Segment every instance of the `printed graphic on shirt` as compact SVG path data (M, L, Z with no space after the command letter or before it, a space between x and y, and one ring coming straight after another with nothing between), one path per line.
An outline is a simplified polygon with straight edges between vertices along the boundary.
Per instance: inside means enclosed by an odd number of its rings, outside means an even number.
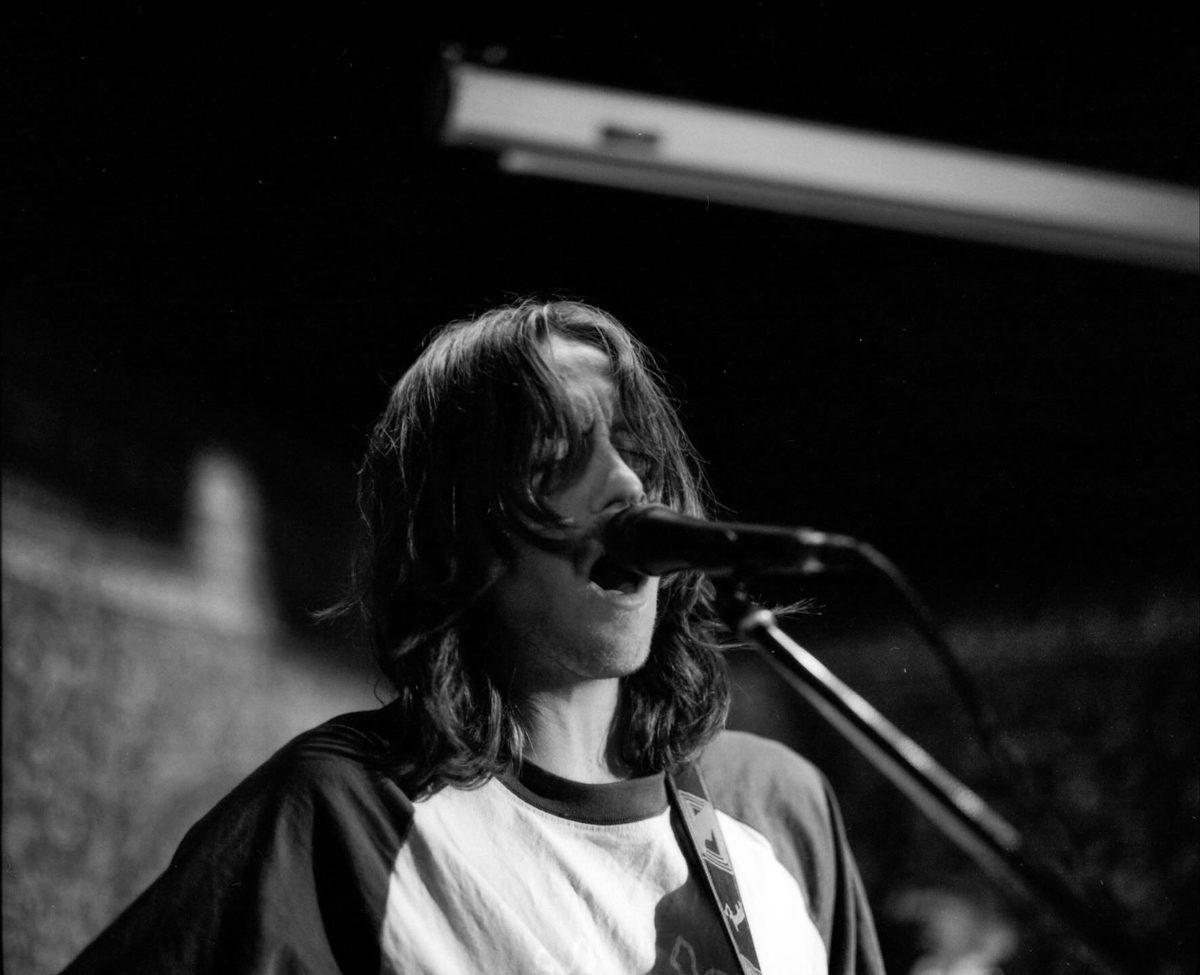
M678 936L670 958L671 975L728 975L725 971L712 968L701 971L697 963L695 950L683 937Z

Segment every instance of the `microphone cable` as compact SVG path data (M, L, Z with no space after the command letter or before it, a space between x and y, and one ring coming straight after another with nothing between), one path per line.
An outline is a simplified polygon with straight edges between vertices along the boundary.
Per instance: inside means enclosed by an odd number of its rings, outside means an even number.
M1028 764L1016 755L1003 729L997 712L979 688L974 678L937 624L931 611L915 587L894 562L868 543L846 536L839 536L862 561L877 572L895 589L909 613L912 624L944 670L954 691L962 703L986 754L997 771L1006 790L1034 826L1031 848L1038 851L1048 865L1057 865L1057 871L1084 890L1097 909L1105 912L1121 930L1116 902L1100 880L1101 889L1085 875L1083 865L1087 860L1081 831L1072 820L1068 812L1056 803L1046 803L1040 808L1034 806L1034 790ZM1046 834L1048 830L1064 842L1055 845L1057 855L1051 857L1047 849Z

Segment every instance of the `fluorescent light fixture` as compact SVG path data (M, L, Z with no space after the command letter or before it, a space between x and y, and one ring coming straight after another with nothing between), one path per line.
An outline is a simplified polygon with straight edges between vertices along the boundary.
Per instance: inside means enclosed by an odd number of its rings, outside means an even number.
M499 150L501 168L513 173L544 176L803 215L1134 262L1200 272L1200 193L1196 189L1038 161L506 72L464 63L451 68L452 97L442 137L446 143Z

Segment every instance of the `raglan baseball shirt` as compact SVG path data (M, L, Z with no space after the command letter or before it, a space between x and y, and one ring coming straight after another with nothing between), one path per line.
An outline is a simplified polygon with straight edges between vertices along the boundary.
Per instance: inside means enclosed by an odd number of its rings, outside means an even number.
M739 971L705 881L683 850L662 774L602 785L573 783L529 764L473 789L445 788L414 803L388 771L401 729L391 707L337 718L295 739L249 777L189 831L167 870L64 973L387 973L555 975L738 975ZM745 911L763 975L883 973L872 921L834 800L821 774L787 747L749 734L724 732L705 751L699 763L737 878Z

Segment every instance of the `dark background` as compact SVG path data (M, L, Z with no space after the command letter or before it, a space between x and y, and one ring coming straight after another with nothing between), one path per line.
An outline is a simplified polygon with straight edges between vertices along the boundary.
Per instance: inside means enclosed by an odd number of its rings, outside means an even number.
M870 12L859 5L764 4L707 12L469 16L451 4L418 16L384 4L262 9L222 18L127 5L84 13L31 13L7 32L5 154L18 170L5 191L4 463L72 498L101 523L168 540L181 531L189 459L205 444L230 445L263 485L275 588L294 628L338 592L353 529L352 473L367 429L425 333L439 324L527 294L580 296L613 312L660 354L720 501L739 518L823 527L865 538L900 564L945 619L1008 617L1036 626L1066 607L1101 604L1132 619L1149 594L1181 593L1194 632L1197 525L1196 275L502 175L489 153L437 145L442 51L506 68L1197 185L1196 35L1189 6L1087 11ZM904 728L954 704L946 688L908 688L881 663L844 662L883 696ZM1079 737L1093 734L1120 701L1121 668L1113 664L1072 707ZM1021 691L1037 733L1071 727L1064 703ZM858 616L880 625L898 610L894 597L851 581ZM1134 703L1159 715L1173 681L1167 670ZM897 864L863 845L864 871L875 888ZM1022 677L1042 692L1077 673L1065 667ZM1179 698L1168 698L1167 734L1176 737L1189 717ZM1174 772L1196 779L1194 732ZM1139 788L1154 778L1153 753L1136 752ZM843 762L838 746L806 727L811 747ZM1183 877L1194 903L1194 820ZM874 803L869 787L847 777L838 790ZM847 817L870 832L887 805ZM937 745L953 746L953 735L931 727Z
M184 454L204 436L255 442L264 471L301 499L307 487L265 455L296 438L336 466L352 464L366 427L427 330L517 294L575 293L615 312L665 358L722 501L744 518L814 524L867 537L931 586L1032 590L1082 573L1108 585L1195 568L1195 276L502 175L490 154L436 145L438 59L446 43L512 68L1196 185L1196 38L1189 19L1156 11L916 14L808 4L755 6L727 16L446 16L406 14L378 4L312 12L285 9L220 20L131 6L70 21L43 14L19 55L8 128L22 172L10 197L16 230L7 264L5 379L162 441L159 452Z

